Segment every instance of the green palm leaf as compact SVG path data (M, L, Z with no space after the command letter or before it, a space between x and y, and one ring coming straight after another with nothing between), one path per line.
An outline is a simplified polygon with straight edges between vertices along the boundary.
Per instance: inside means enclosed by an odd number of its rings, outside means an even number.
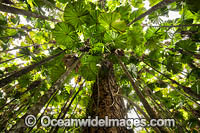
M64 13L64 18L65 22L69 23L75 27L78 28L82 25L86 23L89 19L90 15L88 10L87 9L86 5L82 2L73 2L75 3L71 3L66 6Z
M124 32L126 28L126 23L124 21L120 20L121 16L119 13L102 13L99 17L99 22L107 29L111 29L111 28L118 31Z
M53 36L55 37L56 41L59 45L61 45L62 48L68 48L72 47L72 45L77 39L78 41L78 36L74 30L74 27L69 24L67 24L63 22L61 23L56 24L55 28L53 32Z

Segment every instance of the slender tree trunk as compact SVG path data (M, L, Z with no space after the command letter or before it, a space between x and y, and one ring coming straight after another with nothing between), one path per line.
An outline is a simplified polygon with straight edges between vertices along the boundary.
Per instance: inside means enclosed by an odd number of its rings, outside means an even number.
M23 112L23 108L24 108L26 104L23 104L19 106L17 111L16 111L9 113L11 112L6 112L7 115L6 116L2 118L2 117L1 115L0 126L0 132L3 132L7 126L6 126L8 123L10 118L15 118L16 117L18 113L16 112L18 112L22 109ZM13 110L14 110L13 108L12 112Z
M113 68L113 64L109 61L104 61L106 62L103 62L99 72L99 76L93 86L93 93L91 97L91 98L93 102L89 105L88 104L87 115L94 119L97 115L100 120L100 118L105 119L105 116L108 116L108 118L112 118L119 119L125 118L125 107L122 99L123 98L114 96L115 93L120 93L119 91L119 87L117 86L114 74ZM93 133L97 132L99 133L103 133L107 132L112 133L128 133L128 131L126 128L126 127L95 127L88 127L84 129L84 132ZM98 93L99 91L99 95ZM99 101L99 105L98 103Z
M180 52L178 53L185 54L189 54L193 56L194 58L199 59L200 59L200 54L197 54L193 52L183 49L180 49L176 51ZM176 44L176 46L177 46L177 45ZM180 47L179 46L179 48L180 48Z
M6 50L0 51L0 53L4 52L8 52L14 50L22 49L34 46L39 46L44 45L49 43L45 43L43 44L35 44L28 46L22 46L24 47L21 46L10 49Z
M144 90L144 94L149 97L152 102L156 105L157 105L157 107L161 109L162 113L163 116L165 113L165 117L166 115L169 119L172 115L171 112L169 112L168 108L165 110L162 105L164 105L161 103L163 102L157 99L154 98L154 94L151 89L147 86L144 86L146 87L142 90ZM159 101L159 103L156 101L157 100Z
M133 21L128 24L128 26L129 26L135 22L139 20L152 13L153 12L154 12L159 9L163 8L163 7L176 1L178 0L164 0L160 2L152 7L144 13L139 16L133 20Z
M130 99L127 97L123 95L118 94L115 96L119 96L122 97L128 101L129 103L135 107L136 107L137 110L143 115L146 120L150 121L150 117L141 109L143 108L140 108L140 106L136 104Z
M184 110L188 112L192 112L192 115L198 119L199 117L200 119L200 110L196 109L193 109L190 105L186 105L188 106L188 110L185 106L184 109ZM199 121L200 123L200 120Z
M1 75L0 74L0 79L12 74L13 73L16 71L11 71L13 72L9 72L5 74Z
M58 56L66 51L63 51L55 55L52 55L52 56L45 58L47 59L44 59L41 61L37 63L33 64L29 66L27 66L20 70L12 74L5 78L0 80L0 88L10 83L19 77L31 71L35 68L42 65Z
M47 17L48 16L43 16L39 14L38 14L28 11L16 8L5 5L1 3L0 4L0 11L10 13L22 15L35 18L39 18L45 20L47 20L55 22L60 22L60 20L55 19Z
M181 49L179 49L177 50L173 48L166 48L174 52L176 52L176 51L182 54L186 54L187 55L188 54L193 56L194 58L199 59L200 59L200 54L198 54L188 50L186 50L177 45L175 45Z
M14 66L18 67L18 66L20 67L16 70L8 72L10 70L8 70L10 67L5 68L3 71L6 72L7 72L7 73L0 75L0 79L4 78L18 71L19 70L21 70L20 65L24 64L22 63Z
M75 68L78 63L79 63L80 59L83 55L81 55L69 69L62 75L61 76L51 87L35 104L30 107L24 116L21 117L23 118L20 118L19 122L15 123L17 124L11 129L17 133L25 132L27 128L24 122L24 121L26 117L26 116L30 115L34 115L36 117L37 115L40 111L45 105L48 101L53 95L55 92L61 88L64 82L73 69Z
M41 84L41 80L37 80L33 82L27 87L27 90L21 93L17 93L13 96L14 98L9 102L1 106L0 109L1 110L6 106L7 106L14 101L18 99L23 95L28 92L34 89L37 89Z
M24 26L20 28L16 27L9 27L4 25L0 25L0 27L1 27L5 29L13 29L20 30L24 30L28 32L28 31L32 31L33 29L38 30L37 28L28 28Z
M7 39L14 38L12 39L19 38L21 39L23 35L24 36L25 35L20 34L14 34L16 35L6 36L2 36L0 37L1 41L3 39Z
M151 119L160 119L161 117L157 114L156 113L149 104L140 90L139 87L138 83L134 81L133 77L131 75L128 71L126 67L122 62L119 56L117 58L123 70L127 76L133 87L136 93L143 105L145 109L149 115ZM158 127L159 130L164 133L168 133L169 131L167 128L163 127Z
M6 121L9 119L7 119L9 116L10 113L11 115L15 108L16 109L17 108L17 104L12 104L6 111L6 113L5 111L2 115L1 113L0 122L0 127L4 126L2 124L6 119Z
M79 105L79 103L81 100L81 96L78 97L78 102L76 104L75 108L73 110L72 115L71 113L70 117L67 118L72 119L73 119L76 114L77 114L76 110L78 105ZM67 129L67 131L71 128L69 127L65 127L64 131L62 132L66 132ZM80 98L80 99L79 100L79 98Z
M27 56L25 55L21 55L23 56L18 56L14 58L10 59L0 62L0 64L2 64L16 59Z
M140 99L140 100L143 104L143 105L145 108L147 112L151 118L157 118L157 117L155 113L149 104L146 100L144 96L139 89L139 88L136 84L130 73L128 71L126 67L121 61L118 57L121 66L123 70L126 74L128 77L133 87L134 88L136 93Z
M61 111L61 112L57 118L58 119L64 119L70 108L73 102L76 98L76 97L81 90L83 89L83 85L85 81L80 85L79 89L75 94L71 100L67 107L66 106L68 102L67 101L65 105L64 105L62 110ZM56 126L54 131L52 126L52 133L55 132L53 133L57 133L59 128L59 126Z
M49 1L47 0L42 0L44 3L52 7L53 7L62 12L65 12L63 10L57 7Z
M138 113L136 109L134 108L136 107L131 108L133 109L137 116L140 121L141 119L141 118ZM145 127L144 128L146 132L147 133L149 133L148 129ZM158 129L158 131L159 131L159 130Z
M73 89L70 90L70 93L69 96L66 102L65 102L65 104L62 106L61 110L57 118L57 120L60 119L60 117L63 113L65 108L66 109L66 107L70 99L75 92L75 89L76 89L77 83L75 84L75 87ZM51 127L51 130L49 132L50 133L56 130L57 131L58 129L55 129L55 128L57 128L58 126L55 127ZM65 115L65 114L64 114ZM55 130L54 129L55 129Z
M115 95L118 96L123 97L125 99L132 105L135 107L136 107L136 108L143 116L147 121L150 121L151 120L149 116L141 109L139 105L135 104L132 100L125 96L121 95L117 94L119 95ZM160 133L160 130L156 127L151 127L158 133Z
M148 27L158 27L160 28L163 27L169 28L178 27L189 27L200 26L200 24L189 24L187 25L165 25L151 26Z
M186 93L182 93L181 90L176 87L174 87L174 86L170 84L165 82L158 77L153 74L152 72L147 69L145 69L145 71L157 78L159 81L169 86L175 90L181 95L190 100L190 101L196 103L199 107L200 105L195 99L191 99L193 98L184 94Z
M188 87L184 86L176 81L170 78L166 75L162 73L150 65L144 61L143 61L146 65L150 67L155 71L162 75L168 79L173 83L176 84L184 90L184 92L188 94L192 97L196 99L200 99L200 95L195 93L195 91L194 93L190 87Z
M187 87L183 85L172 79L166 75L162 73L158 70L153 67L144 61L144 59L137 57L133 52L132 55L138 59L138 60L143 62L145 64L151 68L156 72L162 75L173 83L177 85L183 89L185 93L189 94L189 95L197 100L200 99L200 95L195 93L196 92L192 91L193 90L189 87Z

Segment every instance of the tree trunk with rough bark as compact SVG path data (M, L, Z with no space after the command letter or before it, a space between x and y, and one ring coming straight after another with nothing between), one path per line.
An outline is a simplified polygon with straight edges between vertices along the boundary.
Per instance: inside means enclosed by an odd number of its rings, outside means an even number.
M87 113L89 117L90 115L92 119L95 119L96 116L98 116L98 119L102 119L101 118L105 120L105 116L108 116L108 118L120 119L125 118L125 108L124 103L122 97L119 97L114 94L120 93L118 85L117 86L116 82L113 69L113 65L110 61L106 61L104 62L103 62L98 75L97 77L98 77L96 81L93 86L93 93L91 97L93 102L89 105L88 106L88 111ZM93 133L97 132L99 133L103 133L107 132L112 133L126 133L131 132L127 130L126 127L88 127L84 129L84 132Z

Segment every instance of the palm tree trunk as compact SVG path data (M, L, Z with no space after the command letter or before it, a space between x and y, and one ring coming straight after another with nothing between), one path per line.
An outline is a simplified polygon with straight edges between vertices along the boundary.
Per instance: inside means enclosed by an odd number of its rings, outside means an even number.
M51 87L35 104L31 106L31 107L26 113L19 121L19 122L15 123L17 124L11 129L17 133L20 132L18 133L25 132L26 130L26 126L24 122L24 121L26 117L26 116L30 115L34 115L36 117L37 115L40 111L45 105L48 101L54 94L58 90L59 90L68 76L71 72L77 65L79 63L80 59L83 55L81 55L69 69L62 75L61 76Z
M170 78L166 75L162 73L150 65L144 61L143 61L146 65L150 67L155 71L162 75L168 79L173 83L176 84L183 89L183 91L192 97L198 100L199 98L200 100L200 95L195 93L195 91L194 93L190 87L187 87Z
M29 66L27 66L20 70L12 74L5 78L0 80L0 88L5 86L6 85L10 83L19 77L31 71L35 68L42 65L58 56L66 51L63 51L59 53L55 55L53 55L52 56L45 58L47 59L44 59L41 61L37 63L33 64Z
M108 118L112 118L119 119L125 118L125 107L123 101L124 100L120 97L115 96L115 94L120 93L119 91L119 87L117 86L114 74L113 68L113 64L109 61L104 61L106 62L103 62L99 72L99 76L93 86L93 93L91 97L91 98L93 102L92 103L88 105L87 113L92 119L96 117L97 115L100 120L100 118L105 119L105 116L108 116ZM83 132L88 132L92 133L99 132L103 133L106 132L119 133L123 132L124 133L128 133L128 130L124 127L106 127L98 128L92 127L88 127L84 129L85 131ZM99 91L99 95L98 93ZM98 103L99 101L99 105Z
M16 70L14 71L8 72L0 76L0 80L1 79L10 75L16 72ZM20 68L19 67L19 69L20 69Z
M13 96L14 98L10 101L9 102L4 104L5 105L0 106L0 110L1 110L6 106L7 106L14 101L18 99L23 95L28 92L34 89L36 89L40 86L42 81L41 80L37 80L33 82L27 87L26 91L25 91L21 93L17 93Z
M136 93L140 99L140 100L143 104L143 105L145 108L147 112L151 118L157 118L157 117L155 113L149 104L146 100L144 96L139 89L139 88L136 84L134 80L128 71L126 67L118 57L121 66L123 70L126 74L128 77L133 87L134 88Z
M200 54L195 53L191 51L184 49L177 45L176 45L179 49L170 48L166 48L168 49L172 51L172 52L176 52L176 51L184 55L188 55L188 54L193 56L194 58L199 59L200 59Z
M135 82L133 78L129 72L128 71L126 67L122 62L119 56L117 58L123 70L127 76L133 87L135 91L135 92L139 98L143 105L145 109L149 115L151 119L160 119L161 117L157 114L156 113L152 108L145 98L141 91L140 91L139 87L138 82ZM167 128L163 127L158 127L159 130L164 133L168 133L169 131Z
M196 100L200 99L200 95L195 93L196 92L192 91L193 90L189 87L183 85L172 79L165 74L161 73L161 72L150 65L146 62L144 61L145 60L137 56L133 53L131 54L138 59L138 60L143 62L145 64L151 68L156 72L162 75L173 83L177 85L183 89L185 93L186 93L191 96L191 97L196 99Z
M47 20L55 22L60 22L60 20L55 19L47 17L48 16L43 16L39 14L38 14L28 11L16 8L5 5L1 3L0 4L0 11L10 13L21 15L22 15L30 17L44 19L42 20Z
M1 115L0 126L0 132L3 132L6 128L9 122L9 118L11 118L11 117L15 119L18 113L19 112L23 111L27 104L21 104L16 111L9 113L11 112L6 112L7 115L6 116L2 118L2 117ZM14 110L13 108L12 112Z
M151 120L149 116L141 109L139 105L135 104L132 100L125 96L121 95L116 95L122 97L128 101L129 103L135 107L136 107L136 108L143 116L147 121L150 121ZM157 132L155 133L160 133L160 130L156 127L151 127Z
M167 28L180 27L191 27L200 26L200 24L193 24L183 25L179 24L181 25L162 25L152 26L154 25L148 27L159 27L159 28L163 27Z
M53 7L62 12L65 12L63 10L57 7L49 1L47 0L42 0L44 3L52 7Z
M57 120L61 118L59 117L63 114L64 110L65 108L66 110L66 107L70 99L73 95L75 92L75 88L76 90L77 82L74 87L72 88L74 89L70 89L70 93L68 98L64 105L63 105L59 114L57 118ZM53 128L52 126L49 132L50 133L54 131L54 126ZM55 127L56 128L59 127L57 126ZM64 113L64 115L65 115L65 114ZM56 131L58 130L56 130L55 128Z
M67 107L66 106L69 100L68 98L68 100L65 105L64 105L62 110L61 111L61 112L57 118L58 119L64 119L70 108L73 102L76 98L79 92L83 89L83 85L85 82L85 81L80 85L79 89L75 94L69 103ZM53 133L57 133L59 128L59 126L56 126L54 131L53 128L53 126L50 132L51 133L52 132ZM69 97L70 98L72 95ZM73 92L72 93L73 95Z
M25 55L21 55L23 56L18 56L14 58L10 59L0 62L0 64L2 64L16 59L27 56Z
M24 30L28 32L28 31L32 31L33 29L38 30L37 28L28 28L25 26L20 27L22 28L14 27L9 27L4 25L0 25L1 28L6 29L14 29L23 31Z
M10 49L6 50L0 51L0 53L4 52L8 52L14 50L22 49L35 46L35 47L38 46L45 45L49 43L45 43L43 44L35 44L27 46L21 46Z
M6 40L7 38L7 40L11 38L16 39L16 38L20 38L21 40L22 36L25 36L21 34L14 34L16 35L6 36L1 36L0 39L3 40L3 39Z
M200 105L196 100L191 97L186 95L187 94L182 93L181 90L176 87L175 87L172 85L166 82L165 82L158 77L149 70L147 69L145 69L145 71L152 75L156 78L161 82L169 86L178 92L178 93L186 98L192 102L196 103L199 107Z
M167 5L176 1L178 0L164 0L160 2L152 7L144 13L139 16L129 23L128 26L129 26L135 22L139 20L152 13L152 12L156 12L155 11L162 8Z

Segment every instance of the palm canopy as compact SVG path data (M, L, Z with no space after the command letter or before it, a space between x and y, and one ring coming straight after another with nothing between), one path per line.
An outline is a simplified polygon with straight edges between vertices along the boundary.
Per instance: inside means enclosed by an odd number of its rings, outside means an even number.
M176 127L167 129L174 132L185 131L198 131L200 123L199 103L200 99L200 50L200 32L199 28L200 24L200 4L195 0L145 0L101 0L97 1L93 0L31 0L15 1L3 0L0 4L0 117L0 131L15 131L17 127L23 125L23 119L28 114L35 114L39 120L43 115L47 115L57 118L85 118L87 115L87 108L91 101L92 89L93 84L99 81L99 72L105 59L112 62L117 85L120 87L121 92L118 96L125 100L127 112L132 112L139 117L148 119L153 118L172 118L176 120ZM35 124L38 126L27 128L22 131L43 131L47 132L54 131L81 131L80 127L61 128L55 127L44 128L39 124ZM163 20L163 16L169 17L169 12L179 12L180 18ZM163 130L150 127L141 128L142 132L154 130ZM66 60L66 55L73 56L73 60ZM145 6L148 2L150 7Z

